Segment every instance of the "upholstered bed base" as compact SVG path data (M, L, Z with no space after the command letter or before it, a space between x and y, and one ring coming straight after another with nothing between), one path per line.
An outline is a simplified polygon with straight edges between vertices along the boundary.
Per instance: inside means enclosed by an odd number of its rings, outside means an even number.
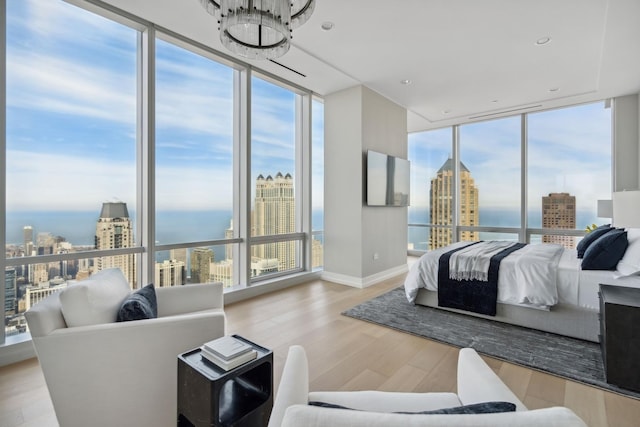
M418 292L415 303L423 305L502 322L572 337L599 343L599 328L598 311L565 304L558 304L548 311L507 304L498 303L496 316L489 316L450 308L438 307L438 299L437 292L422 288Z

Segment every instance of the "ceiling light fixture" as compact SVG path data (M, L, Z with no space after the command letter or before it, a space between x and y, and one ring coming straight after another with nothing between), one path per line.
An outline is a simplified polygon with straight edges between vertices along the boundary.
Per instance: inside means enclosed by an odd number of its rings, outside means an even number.
M325 31L329 31L334 28L334 23L329 21L326 21L321 24L321 29Z
M405 85L409 85L413 82L409 79L404 79L400 81L401 84Z
M218 19L221 43L230 51L240 56L250 59L273 59L284 55L289 49L293 29L299 27L307 21L313 12L315 5L315 0L198 0L207 12Z
M551 40L551 38L547 36L540 38L534 43L539 46L540 46L548 44Z

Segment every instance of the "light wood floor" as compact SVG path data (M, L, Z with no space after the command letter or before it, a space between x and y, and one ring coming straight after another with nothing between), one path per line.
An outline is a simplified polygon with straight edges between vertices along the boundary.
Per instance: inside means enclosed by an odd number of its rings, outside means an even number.
M312 390L348 390L371 389L394 391L455 391L457 352L456 348L339 315L342 311L393 288L403 282L401 276L363 290L321 281L316 281L227 306L225 310L228 317L227 333L236 333L274 350L274 386L276 390L288 348L292 343L305 346L310 364L310 386ZM487 362L530 409L554 406L566 406L574 410L589 426L598 427L640 426L640 401L486 357ZM0 368L0 427L57 426L52 406L37 359L33 359Z

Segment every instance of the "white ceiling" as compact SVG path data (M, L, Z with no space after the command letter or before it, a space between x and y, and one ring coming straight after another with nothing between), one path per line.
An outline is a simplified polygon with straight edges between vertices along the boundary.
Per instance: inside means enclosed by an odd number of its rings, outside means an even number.
M362 84L409 110L408 130L415 131L440 127L525 111L532 111L608 98L640 92L640 0L316 0L316 8L309 21L293 32L293 47L278 62L305 75L301 76L269 61L250 61L256 66L323 95ZM217 23L201 6L198 0L105 0L110 4L225 53L218 39ZM327 20L335 24L331 31L321 30L321 24ZM551 37L551 42L541 46L535 44L541 37ZM400 84L402 79L411 79L411 85Z

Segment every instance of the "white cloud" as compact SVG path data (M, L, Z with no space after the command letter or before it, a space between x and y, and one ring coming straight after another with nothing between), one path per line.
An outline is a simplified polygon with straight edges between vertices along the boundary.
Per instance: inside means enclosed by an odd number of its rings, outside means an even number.
M81 157L65 154L45 154L13 150L7 150L7 210L91 210L100 205L103 201L115 198L127 202L129 206L135 206L135 165L131 164L111 162L105 163L101 158Z
M29 33L38 35L48 42L59 42L76 46L83 45L89 47L95 47L96 43L101 44L107 41L113 42L115 36L119 41L130 40L133 30L120 24L71 4L59 0L55 1L47 0L19 0L26 12L23 20L18 23L27 29ZM11 19L17 19L18 14L10 13ZM78 34L83 34L83 37L78 37Z
M7 209L12 211L27 210L90 210L107 200L117 199L127 202L130 208L135 207L136 193L136 173L134 164L105 162L101 159L61 154L43 154L13 150L8 150L7 155ZM227 167L199 167L195 168L163 167L157 171L156 191L157 195L156 202L158 210L171 209L189 209L196 210L230 208L233 199L232 176L231 164Z
M233 177L232 165L225 167L212 167L208 168L202 167L193 168L163 167L156 172L156 210L193 210L216 209L231 209L233 201L233 190L232 181Z
M7 106L57 113L70 114L86 117L109 120L123 123L134 124L136 117L136 101L135 74L118 72L100 67L94 67L84 62L77 62L31 52L11 50L8 60L7 80L9 84L7 90Z

